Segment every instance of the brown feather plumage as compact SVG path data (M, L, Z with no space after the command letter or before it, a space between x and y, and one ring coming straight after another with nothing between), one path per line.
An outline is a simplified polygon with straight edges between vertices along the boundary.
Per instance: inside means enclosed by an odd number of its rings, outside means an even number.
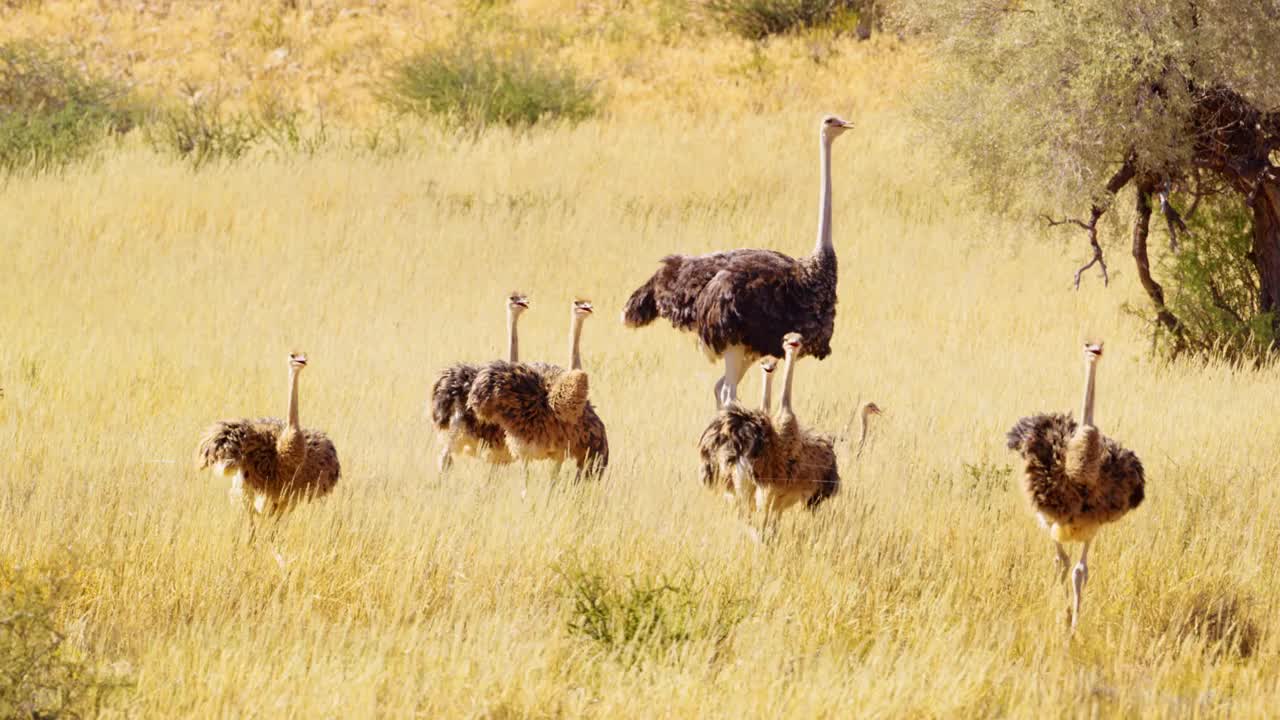
M813 509L839 492L840 481L833 439L804 429L782 413L772 419L761 410L748 410L734 403L718 412L701 436L699 447L704 485L721 491L743 493L754 487L768 506L768 512L780 512L800 502ZM758 500L744 498L748 503Z
M1143 467L1136 454L1096 431L1079 433L1077 424L1070 415L1054 413L1023 417L1007 434L1007 446L1022 455L1025 461L1023 488L1029 503L1047 525L1061 527L1059 541L1090 539L1101 525L1116 521L1141 504L1145 494L1145 476Z
M835 320L837 265L834 251L822 251L798 259L770 250L747 249L696 256L671 255L662 259L660 269L629 298L624 315L629 326L640 327L660 316L668 319L677 330L697 332L700 341L717 356L733 345L743 345L756 356L782 356L782 335L796 330L806 338L804 354L821 359L829 355Z
M473 382L467 402L479 420L495 424L504 431L508 447L514 457L526 460L550 459L558 462L573 458L580 472L599 472L608 463L608 444L604 425L588 399L589 382L586 373L543 363L514 363L496 361L483 366Z
M495 424L480 421L466 403L472 383L481 366L476 364L458 363L442 370L433 384L431 394L431 416L437 431L438 441L446 446L449 451L480 457L497 464L511 463L513 459L506 446L506 438L502 428Z
M286 423L278 417L221 421L208 427L198 444L195 455L197 470L221 465L226 473L239 470L250 492L244 495L246 503L252 503L255 493L265 496L275 511L283 510L298 500L320 497L332 491L340 478L341 468L334 445L324 432L304 429L288 443L292 446L301 440L301 449L293 446L288 457L281 457L278 444L286 435Z

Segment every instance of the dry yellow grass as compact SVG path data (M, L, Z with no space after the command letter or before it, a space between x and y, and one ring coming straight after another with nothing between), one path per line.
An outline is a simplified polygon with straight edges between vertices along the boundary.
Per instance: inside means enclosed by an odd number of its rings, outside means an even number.
M577 127L433 144L394 158L353 157L336 150L308 160L261 159L195 173L133 146L63 175L10 181L0 195L0 339L0 563L73 564L78 591L61 615L74 643L99 659L128 662L136 683L120 709L137 716L878 716L1263 715L1280 704L1277 514L1275 373L1157 364L1121 304L1141 297L1117 247L1113 288L1069 286L1081 241L988 215L908 123L898 101L915 69L899 50L841 45L843 64L801 76L781 100L768 79L729 83L689 106L661 94ZM821 111L854 109L859 126L835 148L835 238L842 265L834 356L799 366L796 410L807 424L837 432L862 398L888 410L860 464L843 463L846 491L817 515L790 513L774 546L750 543L721 499L698 485L695 440L709 414L715 368L665 324L633 332L616 321L624 299L665 254L757 245L801 254L811 246L816 218L816 122ZM496 358L503 345L502 298L512 287L528 291L534 305L521 324L523 354L563 362L570 297L589 295L598 309L582 340L594 400L610 430L613 462L603 484L552 488L542 467L522 500L519 473L459 461L452 477L438 478L424 405L434 370L454 360ZM1097 412L1102 429L1137 451L1148 468L1148 502L1099 538L1080 633L1068 642L1050 542L1028 514L1002 434L1023 413L1076 407L1080 339L1106 338ZM190 453L203 425L220 417L284 413L286 352L310 352L301 398L302 421L332 434L345 471L335 495L292 514L272 542L245 546L245 520L216 479L190 469ZM646 610L629 585L679 587L658 602L666 628L619 648L570 630L584 575L614 589L613 609ZM1216 603L1257 634L1244 654L1198 618ZM690 67L675 82L693 87L701 70ZM652 53L673 64L687 48ZM805 41L770 47L780 59Z

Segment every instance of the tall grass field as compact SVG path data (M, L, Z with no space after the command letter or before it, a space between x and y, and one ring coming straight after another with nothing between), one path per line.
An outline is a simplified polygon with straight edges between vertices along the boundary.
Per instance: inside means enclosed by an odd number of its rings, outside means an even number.
M625 35L570 39L562 58L603 78L605 109L585 121L470 134L407 127L403 148L382 154L337 141L306 155L265 152L195 168L128 135L62 171L11 176L0 189L0 601L48 611L49 628L15 640L18 619L0 617L0 672L17 688L21 643L58 633L58 653L95 698L83 713L130 717L1265 717L1280 706L1280 534L1275 371L1158 360L1130 306L1146 307L1119 230L1110 230L1111 287L1089 272L1077 291L1070 280L1089 250L1080 234L995 213L905 107L926 62L896 41L800 36L760 47L722 36L661 42L664 25L651 24L642 46ZM618 318L625 300L665 255L757 246L800 256L812 248L818 215L818 123L830 111L857 123L834 147L834 229L840 296L832 356L797 365L795 411L807 428L843 434L863 401L883 407L860 459L840 444L842 492L816 512L788 512L773 542L755 543L724 499L699 483L697 439L712 414L717 366L664 321L630 330ZM442 477L426 402L435 373L449 364L505 355L504 299L517 288L533 303L520 324L523 357L567 364L570 300L594 301L581 341L594 404L608 428L612 461L600 482L575 484L534 464L526 494L519 465L494 468L463 457ZM1004 447L1007 428L1031 412L1079 410L1082 341L1106 341L1098 382L1097 424L1143 459L1147 502L1098 536L1080 628L1067 632L1068 587L1059 583L1052 544L1021 493L1021 459ZM199 433L217 419L285 414L288 352L309 353L300 393L301 422L333 437L344 471L333 495L299 507L251 544L244 509L228 501L226 480L192 467ZM32 27L64 27L53 2L12 16ZM34 705L0 697L0 713L31 717ZM351 109L344 133L376 124ZM741 393L754 402L760 377L752 370Z

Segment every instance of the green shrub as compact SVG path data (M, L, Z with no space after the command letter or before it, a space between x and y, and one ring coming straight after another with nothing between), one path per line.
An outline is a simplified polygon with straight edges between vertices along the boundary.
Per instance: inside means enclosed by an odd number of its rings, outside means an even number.
M728 30L746 39L757 41L775 35L834 24L851 28L856 25L860 8L869 4L868 0L710 0L706 6L708 11Z
M593 115L599 107L594 85L583 80L570 68L558 66L536 59L528 51L502 56L468 43L454 48L428 49L396 65L380 95L396 111L437 120L451 126L478 130L492 124L518 128L528 127L547 120L581 121Z
M0 43L0 172L43 172L86 157L109 133L124 133L134 126L138 112L121 88L109 81L85 74L36 44L25 42Z
M224 111L220 94L209 95L190 86L184 88L186 103L153 114L145 130L145 137L154 150L186 160L197 170L212 162L239 160L261 145L265 145L269 152L284 156L298 154L312 156L328 145L331 140L329 130L321 115L315 124L306 124L302 113L294 107L275 100L260 102L255 113Z
M148 143L157 151L187 160L196 170L211 162L240 159L257 144L263 135L263 127L247 114L224 112L221 107L221 99L218 95L208 98L188 87L186 105L160 111L151 118L145 133Z
M1168 355L1183 353L1206 357L1222 357L1233 361L1258 364L1270 359L1276 346L1271 313L1262 313L1259 302L1259 280L1257 268L1251 260L1253 239L1252 218L1247 209L1230 198L1213 196L1203 200L1195 213L1187 222L1189 232L1181 236L1179 252L1169 254L1163 261L1163 272L1169 278L1167 304L1182 325L1180 334L1174 335L1158 323L1153 323L1156 344Z
M69 599L70 583L65 575L18 568L0 562L0 718L19 717L40 718L97 716L127 684L114 674L108 673L70 648L56 620L56 610Z
M747 603L729 593L709 593L692 578L679 582L663 578L654 579L631 576L618 581L596 571L580 567L563 567L558 571L564 583L562 591L571 604L567 629L571 635L582 637L625 659L635 661L641 652L660 653L676 645L696 640L709 640L717 644L727 641L734 627L745 617Z

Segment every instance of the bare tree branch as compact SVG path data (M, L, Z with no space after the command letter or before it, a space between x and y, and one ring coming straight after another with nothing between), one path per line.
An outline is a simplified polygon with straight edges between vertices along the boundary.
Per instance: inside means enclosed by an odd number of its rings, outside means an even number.
M1077 269L1074 275L1074 287L1078 289L1084 272L1095 265L1100 267L1105 286L1109 286L1109 275L1102 249L1097 239L1097 222L1106 209L1096 205L1091 209L1091 219L1087 222L1074 218L1065 218L1061 220L1056 220L1046 215L1041 216L1050 227L1065 225L1074 225L1086 230L1093 254L1089 262Z
M1165 304L1165 298L1162 286L1155 280L1151 273L1147 249L1150 217L1152 213L1151 198L1152 185L1148 182L1142 184L1137 188L1132 252L1142 286L1155 306L1158 320L1175 338L1175 348L1181 348L1183 340L1181 323Z

